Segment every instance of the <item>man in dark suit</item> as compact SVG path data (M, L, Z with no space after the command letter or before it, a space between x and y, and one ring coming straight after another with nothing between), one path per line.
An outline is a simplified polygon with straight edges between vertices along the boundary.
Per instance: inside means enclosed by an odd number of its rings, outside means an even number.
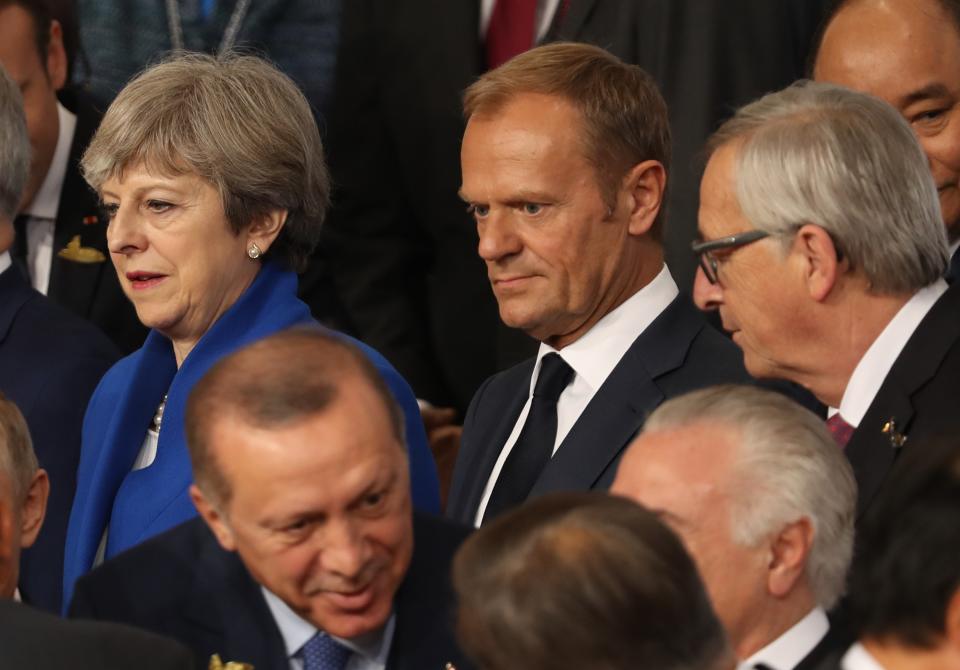
M705 583L714 606L745 668L767 667L782 670L824 670L837 661L851 641L841 626L831 624L826 615L842 596L853 551L856 487L851 469L819 417L777 393L748 386L716 386L668 400L649 416L639 437L631 444L620 465L611 492L637 501L662 517L685 542Z
M193 390L186 413L187 436L196 483L190 491L201 517L118 556L78 581L70 614L123 621L174 637L191 647L202 662L216 653L224 660L252 663L257 669L288 670L300 658L308 670L315 655L335 657L338 664L323 667L413 669L442 668L447 661L463 666L452 636L452 599L447 575L453 554L468 531L439 519L413 518L400 412L375 369L356 348L318 329L298 329L271 336L220 361Z
M0 601L0 646L3 650L3 666L5 670L59 670L66 668L81 670L185 670L196 667L189 651L176 642L126 626L96 622L72 622L35 610L23 604Z
M0 66L0 390L18 405L26 418L39 463L50 476L50 497L44 527L32 548L24 553L19 585L24 600L47 609L59 610L60 588L57 577L62 571L66 528L72 501L79 458L82 422L88 400L103 374L119 356L115 348L95 327L57 306L32 289L11 261L9 250L14 241L12 219L28 176L30 161L30 145L17 86Z
M62 96L71 108L59 102L57 96L66 81L67 61L60 22L52 19L45 0L5 0L0 3L0 62L22 88L33 153L30 176L18 209L16 245L11 249L15 259L25 269L34 288L101 329L125 353L140 347L147 332L119 286L106 244L106 220L99 216L96 198L79 172L79 161L99 122L99 114L81 97L70 91Z
M941 278L947 266L948 248L937 195L926 158L906 121L883 101L833 85L808 83L795 85L745 107L716 133L701 189L700 232L704 241L693 245L701 260L694 297L702 308L718 309L724 325L744 351L746 367L754 376L784 378L800 383L831 408L828 425L851 462L858 484L858 516L866 511L903 453L921 447L923 434L960 429L960 285L948 286Z
M826 25L814 59L813 75L816 80L835 83L879 97L895 107L910 123L929 160L930 169L938 189L943 220L947 229L951 252L951 261L946 277L951 284L960 277L960 103L960 0L869 0L855 2L840 0Z
M474 214L480 239L479 247L504 323L522 330L541 342L537 357L488 379L476 393L466 416L462 446L455 469L447 515L464 522L479 523L527 498L552 490L580 490L609 487L622 450L643 423L645 415L667 397L710 384L747 379L736 347L710 328L677 287L662 258L663 204L671 148L666 106L650 76L638 67L627 65L595 46L557 43L530 50L480 78L465 94L467 128L463 142L461 195Z

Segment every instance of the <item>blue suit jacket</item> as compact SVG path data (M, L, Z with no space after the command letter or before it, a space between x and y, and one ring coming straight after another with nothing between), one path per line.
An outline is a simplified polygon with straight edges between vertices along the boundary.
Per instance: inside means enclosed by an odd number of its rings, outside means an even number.
M80 453L81 426L84 412L94 388L119 355L112 343L92 325L65 310L32 289L16 267L11 267L0 274L0 390L17 405L26 418L39 463L49 474L51 489L45 521L35 545L22 554L19 586L24 599L33 605L53 611L60 607L64 544Z
M222 659L250 663L258 670L290 670L284 642L260 589L236 554L224 551L201 519L192 520L107 562L78 581L69 615L76 617L122 622L177 639L196 653L199 667L206 668L211 655L217 652ZM409 569L394 599L396 624L386 670L442 670L449 661L461 670L470 667L459 652L453 634L453 595L449 580L451 558L469 530L435 518L414 514L414 551Z
M751 381L743 366L742 352L732 342L710 327L685 294L680 294L637 338L586 407L534 484L530 498L552 491L603 489L610 487L623 451L642 426L648 414L666 399L698 388L724 383L745 383ZM464 523L473 523L484 489L499 455L528 397L534 363L532 359L487 380L475 395L466 417L460 450L455 467L446 514Z
M142 348L119 362L104 378L93 397L84 420L83 441L75 502L70 517L64 571L64 604L68 603L74 581L90 569L103 533L109 524L107 558L197 515L187 492L193 477L184 436L184 417L187 398L195 383L222 357L252 342L292 326L312 322L309 310L296 296L297 276L268 263L242 297L212 326L177 369L170 341L157 332L151 332ZM414 505L419 509L436 512L439 507L438 480L417 404L408 385L385 359L370 348L351 339L370 357L404 411ZM148 468L130 472L155 411L165 392L167 399L156 459Z

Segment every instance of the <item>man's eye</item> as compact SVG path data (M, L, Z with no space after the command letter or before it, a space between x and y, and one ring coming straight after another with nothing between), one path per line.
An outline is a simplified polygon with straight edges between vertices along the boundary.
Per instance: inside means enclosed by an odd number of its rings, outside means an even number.
M470 204L467 208L467 213L476 218L482 218L486 217L489 213L489 205L474 204Z
M283 528L284 532L291 533L298 533L302 531L307 528L308 523L305 519L301 519L293 522L287 525Z
M543 205L536 203L524 203L522 207L525 214L533 216L540 214L543 210Z
M368 509L379 507L385 499L385 494L381 492L367 494L362 500L363 506Z

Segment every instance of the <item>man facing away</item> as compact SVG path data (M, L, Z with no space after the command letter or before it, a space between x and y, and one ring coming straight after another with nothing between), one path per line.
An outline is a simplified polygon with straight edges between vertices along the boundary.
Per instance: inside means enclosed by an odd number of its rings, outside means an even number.
M852 554L856 488L850 466L834 443L821 418L774 392L743 386L717 386L669 400L655 410L624 457L611 491L635 500L656 513L680 535L697 564L718 615L727 630L735 650L747 668L764 667L776 670L824 670L837 661L849 641L842 630L831 628L826 615L842 595Z
M447 510L449 517L478 525L530 497L554 490L606 489L612 480L619 456L650 410L667 397L713 383L747 380L737 348L709 327L676 285L662 258L663 204L670 158L670 138L666 106L651 77L640 68L626 64L601 49L583 44L557 43L527 51L481 77L466 91L464 109L468 120L461 153L463 180L461 193L476 221L479 247L503 322L540 340L538 356L488 379L475 394L467 413Z
M249 662L259 670L366 670L440 668L450 661L462 666L451 630L452 602L447 576L452 555L467 531L442 521L413 515L402 416L380 376L360 351L336 336L314 327L275 334L221 360L198 384L189 398L185 429L196 481L190 492L201 516L108 561L78 582L70 611L73 616L119 620L171 636L190 646L203 664L216 653L223 661ZM332 664L315 665L322 656Z
M813 77L817 80L841 85L882 98L900 112L911 126L927 157L940 200L941 212L950 243L951 261L945 278L952 283L960 276L960 118L960 0L840 0L826 24L813 60Z
M852 465L858 484L858 516L863 516L903 452L922 448L922 435L960 428L960 294L960 285L948 288L942 277L947 266L947 243L935 186L925 157L909 126L893 108L878 99L832 85L805 82L767 96L743 108L714 135L702 184L699 229L702 241L693 245L701 260L693 293L699 306L718 310L724 326L743 350L746 367L753 376L786 378L807 388L830 409L828 425Z

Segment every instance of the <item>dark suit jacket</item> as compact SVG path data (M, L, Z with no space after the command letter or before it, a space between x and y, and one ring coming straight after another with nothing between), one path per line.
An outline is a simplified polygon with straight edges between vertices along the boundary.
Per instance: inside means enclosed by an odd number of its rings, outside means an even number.
M174 641L126 626L96 622L70 622L12 601L0 601L0 653L4 670L130 670L186 670L194 667L194 659L188 650Z
M531 498L551 491L605 489L611 484L622 452L644 423L646 416L664 400L698 388L723 383L749 382L740 351L733 343L710 327L685 294L680 294L634 342L592 399L561 444L533 487ZM496 461L527 399L535 360L529 360L489 379L479 389L468 410L446 512L449 517L465 523L473 523L483 492Z
M99 211L97 195L91 190L80 173L79 162L100 121L99 113L82 97L64 93L64 102L77 116L77 123L61 193L53 243L54 254L52 260L48 297L99 327L117 346L125 354L137 349L144 341L147 331L137 317L134 307L122 292L107 248L106 231L108 223ZM80 236L81 246L95 248L105 255L105 261L97 263L80 263L57 256L75 236Z
M862 518L899 461L921 455L924 437L942 433L953 436L960 434L960 284L954 283L936 303L921 322L895 362L845 450L852 465L858 485L858 518ZM895 425L893 431L907 438L901 449L894 446L891 434L883 429L891 419Z
M260 589L237 556L222 549L203 521L197 518L144 543L106 563L78 581L69 614L74 617L122 621L178 639L192 649L204 669L212 653L218 653L222 659L252 663L257 670L289 670L284 643ZM466 667L452 637L452 592L447 577L453 553L469 531L437 519L414 515L414 555L407 575L395 599L396 627L387 667L391 670L441 670L449 660L459 668Z
M59 610L66 530L75 488L80 449L82 420L90 397L102 376L119 356L111 342L93 326L56 305L31 288L15 266L0 274L0 390L20 408L29 427L38 461L49 473L51 490L45 522L35 545L22 554L20 586L24 599L34 605L53 611Z

